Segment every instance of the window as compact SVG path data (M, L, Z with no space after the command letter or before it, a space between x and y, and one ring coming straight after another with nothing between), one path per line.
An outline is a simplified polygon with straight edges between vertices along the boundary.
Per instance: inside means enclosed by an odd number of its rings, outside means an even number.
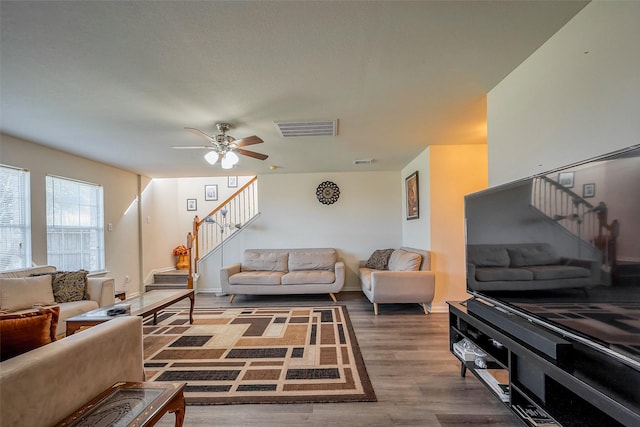
M29 179L29 172L25 170L2 165L0 167L0 271L29 267L31 263L30 210Z
M49 264L56 266L58 270L75 270L84 269L90 271L99 271L104 270L104 233L103 188L99 185L53 176L46 176L47 255Z

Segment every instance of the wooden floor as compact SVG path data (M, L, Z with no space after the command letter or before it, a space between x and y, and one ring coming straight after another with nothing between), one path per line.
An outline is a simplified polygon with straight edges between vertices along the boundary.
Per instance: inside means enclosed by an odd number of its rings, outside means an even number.
M460 377L460 364L448 350L448 315L443 313L425 315L419 304L380 305L380 315L374 316L372 305L361 292L343 292L338 295L338 302L347 306L363 357L378 400L367 403L231 405L209 406L187 406L185 426L318 426L440 426L444 427L471 426L520 426L519 420L470 373L465 379ZM328 296L237 296L232 306L256 307L261 306L326 305L333 304ZM196 294L196 307L227 307L229 298L205 294ZM168 413L157 425L173 427L175 416Z

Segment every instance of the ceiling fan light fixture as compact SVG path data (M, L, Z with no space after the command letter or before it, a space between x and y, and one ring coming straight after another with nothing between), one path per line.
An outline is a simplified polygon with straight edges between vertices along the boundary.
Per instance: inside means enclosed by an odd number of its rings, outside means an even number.
M207 162L212 165L214 165L217 161L219 157L218 153L214 151L209 151L204 157Z
M228 158L232 165L234 165L238 163L239 162L239 158L235 152L231 151L230 151L226 153L225 157Z
M233 161L229 155L229 153L228 153L224 155L221 160L221 167L224 169L231 169L234 165Z

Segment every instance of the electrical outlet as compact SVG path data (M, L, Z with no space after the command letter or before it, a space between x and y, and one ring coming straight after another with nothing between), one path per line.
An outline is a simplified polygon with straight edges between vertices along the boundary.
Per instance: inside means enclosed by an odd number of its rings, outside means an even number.
M113 225L112 223L108 223L107 226L107 228L109 232L113 231Z
M124 278L124 283L126 284L130 283L130 278L127 274Z

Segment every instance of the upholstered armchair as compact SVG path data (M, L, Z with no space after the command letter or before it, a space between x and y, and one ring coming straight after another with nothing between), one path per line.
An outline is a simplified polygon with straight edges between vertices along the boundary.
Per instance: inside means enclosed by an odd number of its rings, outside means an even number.
M375 316L379 314L379 304L388 303L416 303L421 304L425 314L429 314L435 291L435 273L431 271L431 255L429 251L405 247L399 249L376 251L369 260L360 262L359 276L363 292L373 304ZM385 266L385 258L388 259Z

